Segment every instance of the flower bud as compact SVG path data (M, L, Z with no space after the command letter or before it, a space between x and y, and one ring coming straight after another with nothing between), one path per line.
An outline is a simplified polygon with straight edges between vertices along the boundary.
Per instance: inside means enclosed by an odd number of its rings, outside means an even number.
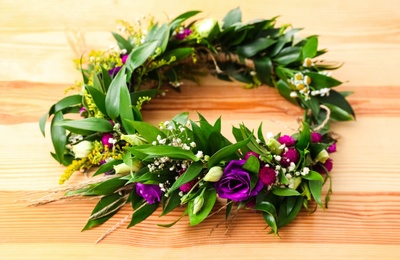
M220 180L223 174L223 171L221 167L219 166L215 166L211 168L210 169L203 179L206 181L212 182L216 182Z
M92 142L84 140L75 145L72 146L72 150L75 156L75 158L83 158L87 157L92 150L93 149L93 145Z
M143 138L142 138L135 134L130 135L126 135L122 134L121 136L121 140L123 140L134 146L142 145L144 142L143 143Z
M113 166L114 169L116 174L127 174L131 172L131 171L134 172L138 171L142 166L142 165L140 161L132 161L132 162L131 166L127 165L128 164L123 163L116 165Z
M325 150L320 151L318 155L316 156L315 161L318 162L325 163L326 161L329 157L329 153L324 149Z
M217 24L217 21L214 19L206 19L197 24L196 25L195 30L199 35L199 36L204 38L208 38L213 29Z
M275 154L280 155L282 152L284 147L276 140L276 139L272 138L268 140L266 144L267 146L273 154Z
M201 210L204 203L204 198L201 193L201 195L197 196L194 200L193 207L193 214L196 215Z

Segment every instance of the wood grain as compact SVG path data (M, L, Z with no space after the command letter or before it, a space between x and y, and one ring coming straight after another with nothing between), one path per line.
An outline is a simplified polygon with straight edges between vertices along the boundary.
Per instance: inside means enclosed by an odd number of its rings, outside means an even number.
M248 1L171 1L86 0L55 1L1 0L0 6L0 134L0 259L206 259L378 259L397 259L400 252L400 163L399 136L400 122L400 86L398 72L400 65L400 2L396 0L346 1L293 1L252 0ZM112 41L109 31L114 29L116 19L132 20L150 12L163 21L191 8L204 10L203 17L222 18L228 9L241 6L244 21L260 17L265 18L281 15L278 24L292 23L296 27L305 27L300 36L319 34L321 48L328 48L327 60L344 61L344 66L333 75L345 82L339 89L355 92L349 99L357 114L357 122L335 123L331 127L339 136L338 152L334 154L333 187L334 191L327 211L320 210L309 216L304 210L293 223L282 229L280 238L268 235L264 222L258 213L240 211L228 230L223 220L223 212L216 213L199 226L189 228L187 218L168 230L155 224L172 222L183 212L179 209L162 218L158 217L159 211L135 228L126 229L124 224L98 245L93 244L110 227L131 213L129 207L125 207L110 222L90 231L80 232L96 202L92 200L76 201L62 201L38 207L28 207L30 201L44 195L57 186L58 179L64 168L53 161L49 153L52 149L49 138L43 138L38 128L38 119L55 102L64 96L64 89L80 77L70 61L91 48L107 48ZM296 119L303 112L280 98L274 89L265 87L251 90L243 89L239 83L229 84L207 77L198 85L186 81L181 94L170 90L166 97L154 99L143 111L146 120L155 124L185 110L195 119L197 110L211 121L223 116L223 133L232 138L229 128L242 122L254 129L262 122L266 131L292 133L298 126ZM85 176L76 173L70 183L85 180Z

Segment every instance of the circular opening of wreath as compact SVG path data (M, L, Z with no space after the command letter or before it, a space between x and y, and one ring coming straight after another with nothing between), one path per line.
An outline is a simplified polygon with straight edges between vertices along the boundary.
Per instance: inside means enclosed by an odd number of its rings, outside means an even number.
M298 40L294 35L298 30L287 27L275 27L276 19L260 19L242 24L240 8L229 11L221 22L212 19L198 20L194 18L200 11L189 11L180 15L168 23L160 24L150 19L141 22L139 27L122 21L118 28L122 33L112 33L119 47L101 51L92 51L77 61L83 80L77 84L77 93L61 99L39 120L43 135L47 118L51 117L51 138L54 148L53 158L67 167L59 180L61 185L74 173L91 171L102 177L66 188L65 196L98 196L99 200L83 230L98 226L111 218L124 204L132 204L133 212L128 227L139 224L159 208L162 216L179 207L185 207L183 215L188 217L191 226L199 224L215 211L216 198L225 200L226 217L235 208L244 210L250 209L260 213L273 233L277 234L279 228L291 222L303 207L311 212L308 206L310 202L325 208L332 190L331 185L326 193L322 193L323 184L331 181L332 160L329 155L336 151L336 141L330 132L330 121L354 120L355 115L344 94L334 90L341 82L331 77L329 71L341 66L319 61L318 57L327 51L318 49L317 35ZM299 130L291 134L270 134L261 128L251 130L243 124L233 127L232 132L235 142L228 140L221 132L221 119L211 123L200 113L198 121L189 120L187 112L183 112L157 126L144 122L141 113L142 105L163 92L160 87L167 86L179 91L182 79L196 80L206 71L223 80L244 82L248 88L266 85L275 88L286 99L304 109L304 116ZM79 114L80 119L69 119L67 114ZM160 226L171 227L174 223Z

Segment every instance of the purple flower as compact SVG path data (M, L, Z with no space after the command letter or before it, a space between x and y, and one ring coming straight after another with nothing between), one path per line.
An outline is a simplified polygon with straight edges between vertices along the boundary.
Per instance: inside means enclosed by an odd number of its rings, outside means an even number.
M142 197L150 204L152 204L157 203L161 201L162 192L160 187L156 184L148 184L136 183L136 194Z
M121 67L122 66L118 66L118 67L113 68L109 70L108 71L108 72L110 76L114 76L120 71Z
M231 160L227 166L224 170L224 173L222 177L219 181L215 183L215 187L216 191L220 198L230 199L237 202L246 200L251 197L257 195L264 186L260 178L254 188L250 191L250 177L249 173L242 168L246 161L247 160Z
M107 146L110 150L113 146L113 135L111 133L107 133L102 136L102 142L103 146Z
M281 165L285 167L291 166L290 165L291 161L292 162L296 164L297 164L298 161L300 156L299 155L298 150L297 152L296 148L288 148L288 150L281 154Z
M295 139L292 137L288 135L283 135L278 138L278 142L282 144L285 144L287 148L288 147L293 146L295 143Z
M185 39L188 36L192 33L192 30L188 28L183 28L185 29L181 30L175 35L176 39L181 40Z
M325 163L321 164L323 165L323 167L319 164L316 165L314 169L316 171L322 174L326 173L326 169L328 172L332 172L331 171L333 167L333 160L329 158L330 159L327 159Z
M259 177L265 186L268 186L273 184L276 180L276 174L275 170L269 167L264 167L260 169L259 173Z
M334 143L331 145L326 149L328 153L332 153L336 152L336 143Z
M312 132L311 135L311 142L314 143L318 143L322 141L322 136L321 134L316 132Z

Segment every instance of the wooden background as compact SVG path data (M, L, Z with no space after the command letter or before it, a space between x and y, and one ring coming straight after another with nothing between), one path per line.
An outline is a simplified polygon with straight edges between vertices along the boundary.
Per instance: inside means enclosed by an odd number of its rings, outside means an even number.
M398 259L400 251L400 140L399 136L400 118L400 5L399 0L273 1L268 0L226 1L177 1L79 0L60 1L0 0L0 234L0 259L237 259L376 259ZM289 23L304 29L299 36L319 34L321 48L329 48L326 60L345 61L344 66L333 75L346 82L339 88L356 92L349 99L357 114L357 122L335 123L332 128L340 137L338 152L334 154L334 192L328 209L309 216L304 212L291 224L281 230L281 238L275 238L264 231L265 225L260 215L249 212L239 213L228 232L222 221L224 213L218 213L196 228L189 228L187 218L170 229L159 228L155 224L172 222L181 214L179 210L160 220L156 214L142 224L128 230L122 227L98 244L93 244L106 230L130 213L128 206L108 223L91 231L80 232L96 201L62 201L39 207L28 207L29 200L39 197L41 191L56 187L58 178L64 170L48 155L51 148L50 140L41 137L38 126L38 118L55 102L63 97L65 88L80 78L71 61L85 51L95 48L107 48L112 41L110 30L115 30L115 19L133 20L145 14L151 14L163 21L189 9L204 9L203 17L222 18L226 12L240 5L245 21L257 18L270 18L280 14L279 24ZM265 129L290 133L297 127L296 118L302 112L282 100L273 89L263 87L253 90L244 90L239 83L228 84L207 77L200 85L186 84L181 94L171 93L165 98L156 100L144 111L145 119L154 123L167 119L180 111L199 111L212 120L222 114L224 133L229 134L231 126L243 122L255 128L263 120ZM75 176L73 181L83 180L83 176Z

